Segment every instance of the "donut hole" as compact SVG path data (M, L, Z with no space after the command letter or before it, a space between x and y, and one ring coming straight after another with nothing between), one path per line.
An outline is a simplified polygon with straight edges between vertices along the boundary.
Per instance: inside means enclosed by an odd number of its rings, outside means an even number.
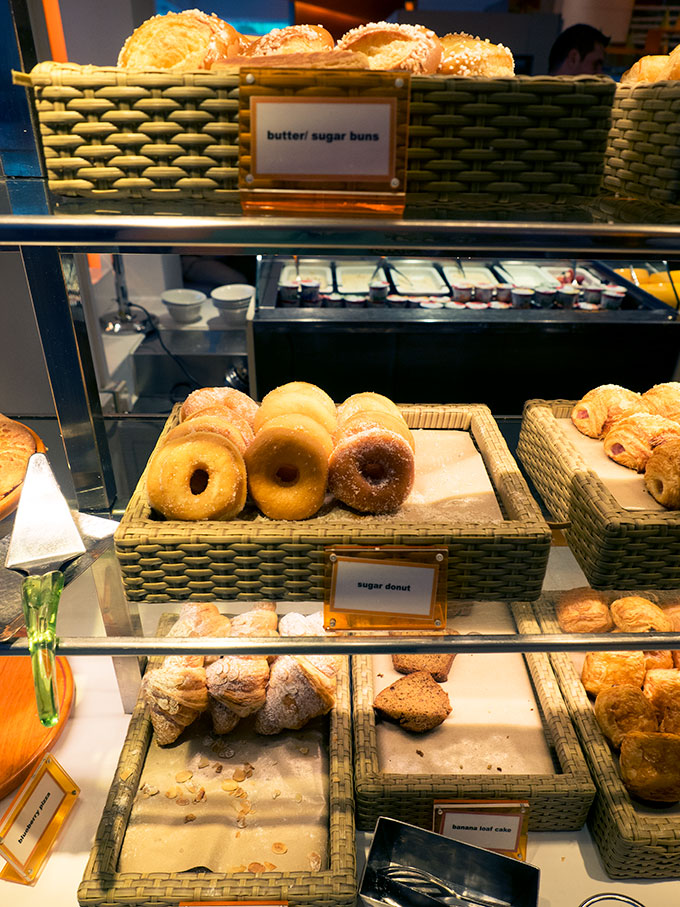
M205 469L201 468L197 468L192 473L189 484L191 493L194 495L200 495L205 491L208 485L209 475Z
M382 485L388 478L387 470L384 463L374 460L365 460L361 467L361 475L367 482L373 485Z
M287 487L293 486L299 481L300 475L298 468L296 466L289 464L280 464L275 473L275 479L280 486Z

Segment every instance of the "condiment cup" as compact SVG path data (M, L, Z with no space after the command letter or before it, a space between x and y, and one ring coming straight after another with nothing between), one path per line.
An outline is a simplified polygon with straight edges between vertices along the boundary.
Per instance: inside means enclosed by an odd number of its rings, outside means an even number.
M167 308L172 318L179 323L191 323L200 320L202 304L208 299L205 294L199 291L181 288L165 290L161 295L161 300Z

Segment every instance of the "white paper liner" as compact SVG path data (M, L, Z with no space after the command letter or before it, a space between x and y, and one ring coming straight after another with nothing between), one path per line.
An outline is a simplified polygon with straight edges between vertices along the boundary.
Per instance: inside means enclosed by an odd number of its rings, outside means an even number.
M177 744L161 748L152 738L121 850L118 869L122 872L182 872L201 866L218 873L245 872L250 863L273 864L279 872L302 871L323 868L327 865L329 814L329 767L327 749L327 718L315 720L302 729L270 737L255 734L249 720L243 720L231 734L221 737L211 734L209 721L201 719L185 731ZM231 780L234 772L248 764L253 767L252 775L236 783L247 793L243 798L222 789L222 782ZM190 803L182 805L164 795L166 791L177 786ZM187 784L205 788L205 798L195 803ZM188 769L194 772L189 782L177 784L176 773ZM245 828L237 824L239 812L246 802L252 807L245 817ZM158 788L158 793L145 799L142 794L143 786ZM285 844L287 853L275 853L274 844ZM321 856L321 866L314 865L314 855ZM195 815L194 821L184 821L188 814ZM215 764L222 765L222 772L215 772Z
M519 653L458 654L454 660L448 679L442 686L449 696L453 711L442 724L433 730L422 734L405 731L398 724L376 718L379 771L386 773L486 774L528 774L553 775L556 771L545 737L541 718L523 656ZM489 602L473 607L470 614L457 616L449 625L461 633L514 634L516 630L507 606L502 603ZM393 670L391 654L373 654L374 695L404 675Z
M655 500L645 487L643 475L612 460L605 454L603 441L589 437L578 431L569 418L561 418L556 420L571 443L590 469L598 476L623 509L667 512L665 508Z

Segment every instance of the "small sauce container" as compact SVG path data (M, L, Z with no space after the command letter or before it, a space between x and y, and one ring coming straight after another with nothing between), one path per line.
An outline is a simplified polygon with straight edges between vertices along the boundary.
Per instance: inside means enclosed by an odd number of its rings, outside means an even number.
M408 299L403 296L395 294L391 294L387 296L386 302L388 307L395 308L406 308L408 305Z
M423 299L420 303L420 308L428 310L438 310L444 308L444 303L440 300L435 298L429 297L431 298Z
M535 295L534 289L526 287L513 287L511 293L512 307L517 308L530 308L533 303Z
M511 298L512 284L506 283L496 284L495 291L495 297L498 302L509 303L511 302Z
M366 304L365 297L360 295L350 294L352 295L345 295L344 298L345 308L364 308Z
M488 282L478 282L475 287L475 301L479 303L490 303L493 297L494 289L495 284Z
M389 282L382 280L375 280L369 286L369 301L376 301L385 302L389 293Z
M612 287L606 286L602 292L601 297L601 305L603 309L613 310L620 309L626 294L625 288Z
M322 296L322 303L324 307L329 308L341 308L344 304L344 300L342 295L337 293L334 293Z
M535 307L545 309L552 308L555 303L557 293L557 289L555 287L544 285L540 285L535 289L534 305Z
M473 285L470 281L459 280L461 281L456 281L451 284L452 290L452 296L454 301L467 303L472 297Z
M573 308L579 297L579 290L575 287L569 284L567 284L557 289L555 302L557 307L566 309Z
M305 278L300 281L300 302L303 307L314 306L319 305L320 291L320 281L310 278Z
M482 301L475 299L468 301L465 305L466 308L472 310L484 310L489 308L491 302Z
M465 310L466 307L466 303L454 300L448 300L444 302L444 306L446 309L459 310Z
M298 282L291 282L289 283L283 283L279 285L278 294L279 301L282 306L290 307L299 305L299 298L300 288Z
M601 302L603 286L590 286L582 288L583 302L599 305Z
M430 297L424 296L408 296L408 302L409 308L419 308L422 302L428 301Z

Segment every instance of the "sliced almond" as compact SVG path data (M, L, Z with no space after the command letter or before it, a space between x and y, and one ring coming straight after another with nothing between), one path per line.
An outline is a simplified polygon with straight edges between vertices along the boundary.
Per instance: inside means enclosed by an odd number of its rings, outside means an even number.
M276 870L277 866L274 864L267 861L265 861L264 864L266 871L272 871Z
M256 862L251 862L247 868L249 872L256 873L263 872L265 871L265 867L262 863Z
M288 849L285 843L279 842L275 842L272 846L273 853L280 854L286 854Z
M178 783L183 783L189 780L193 777L193 772L189 770L182 770L175 775L175 781Z
M246 779L246 773L243 769L239 768L234 770L232 777L235 781L242 781Z
M251 812L252 807L248 801L245 801L241 806L241 812L245 815Z
M319 871L321 867L321 856L317 852L311 851L308 855L310 867L312 871Z
M275 789L272 794L272 798L275 799L277 799L281 794L281 790L277 789Z
M176 800L177 805L183 806L187 805L191 802L188 798L182 797L178 797Z
M126 781L133 773L133 770L129 768L125 768L120 771L119 776L122 781Z
M240 828L245 828L247 823L246 822L246 817L241 815L237 818L237 826Z
M179 793L179 789L175 786L172 787L165 791L165 797L169 799L175 799Z
M199 759L198 766L199 770L206 767L210 764L210 760L206 757L202 755Z
M206 798L206 793L205 788L201 787L196 792L194 798L194 802L203 802Z
M247 867L243 864L242 864L235 866L231 867L231 872L234 873L242 873L247 871Z
M301 802L303 798L301 793L297 793L295 796L295 799L297 803Z
M191 813L189 813L184 816L184 822L187 823L191 822L196 820L196 815Z
M235 796L239 798L240 799L245 798L247 795L246 791L242 788L239 787L235 794Z
M222 772L223 771L223 767L222 763L217 762L212 765L214 771L218 774Z
M238 785L237 782L231 779L226 779L221 782L221 786L222 790L227 791L234 791L238 789Z

